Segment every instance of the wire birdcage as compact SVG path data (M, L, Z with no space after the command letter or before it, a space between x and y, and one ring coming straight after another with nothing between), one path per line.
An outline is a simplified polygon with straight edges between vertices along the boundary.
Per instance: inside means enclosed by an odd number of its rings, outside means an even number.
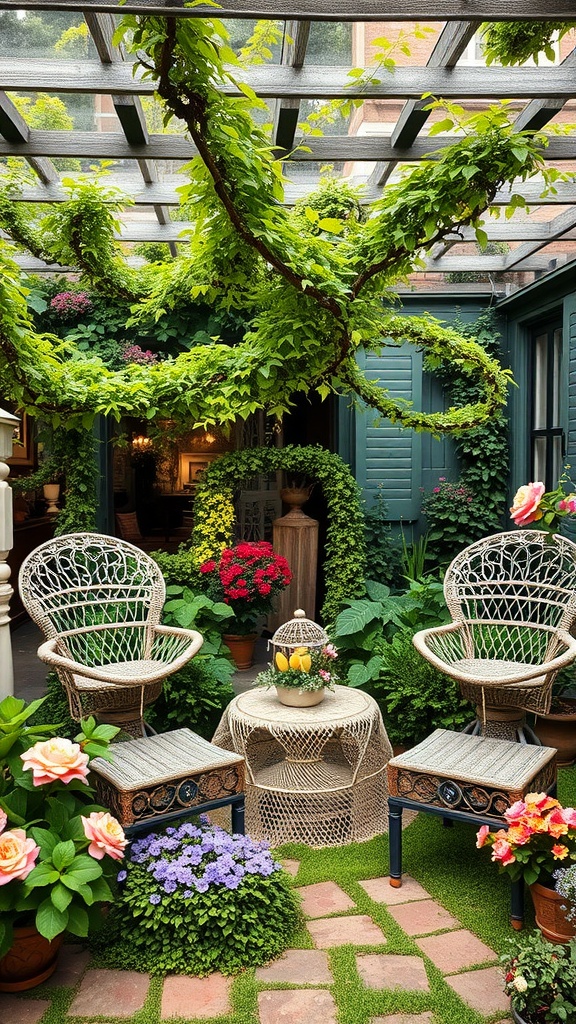
M287 659L299 648L306 648L309 653L322 650L329 642L329 637L325 630L314 621L306 617L305 610L297 609L294 613L294 617L283 624L275 631L268 645L272 650L272 660L275 664L276 654L280 652L285 655Z

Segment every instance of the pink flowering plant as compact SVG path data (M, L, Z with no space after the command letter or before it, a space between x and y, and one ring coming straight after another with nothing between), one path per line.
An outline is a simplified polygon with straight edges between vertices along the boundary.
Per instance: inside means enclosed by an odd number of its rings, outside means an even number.
M557 530L563 517L576 514L576 486L568 475L569 465L566 465L557 486L553 491L546 492L544 484L539 481L529 483L520 487L516 493L510 511L511 518L517 526L523 527L535 524L538 528L553 532Z
M93 305L89 295L85 292L80 291L76 292L68 291L64 291L56 294L50 301L50 308L59 315L62 320L68 320L75 319L90 311Z
M119 860L123 859L126 840L120 824L103 808L94 802L93 791L88 782L90 756L108 756L108 744L119 729L106 725L97 725L93 718L84 721L74 741L55 735L57 726L29 724L42 704L42 699L27 704L13 697L6 697L0 704L0 958L11 948L14 926L34 924L43 936L51 940L66 930L78 936L86 936L98 913L98 904L113 899L108 880L116 874Z
M491 846L493 861L509 874L514 882L522 876L528 884L533 884L544 874L546 885L553 889L553 875L556 869L567 866L576 859L576 808L564 808L558 800L543 793L529 793L524 799L513 804L504 814L509 827L492 833L487 825L483 825L477 833L477 847Z
M230 624L229 632L235 632L240 635L248 635L254 632L259 616L267 614L271 611L274 597L290 584L292 576L287 560L275 552L271 544L263 541L255 542L243 541L234 546L223 550L218 560L210 559L200 566L199 571L206 580L208 596L213 600L227 604L234 612L234 622Z

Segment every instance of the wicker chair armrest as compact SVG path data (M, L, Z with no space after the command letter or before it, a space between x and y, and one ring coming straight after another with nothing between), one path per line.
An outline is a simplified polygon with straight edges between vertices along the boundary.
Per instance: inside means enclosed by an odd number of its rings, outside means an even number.
M152 628L152 640L151 655L154 659L165 663L170 666L170 673L177 671L191 660L200 649L204 641L202 635L196 631L177 627L159 625Z
M102 682L111 683L121 686L126 685L137 685L134 680L124 681L118 678L114 678L102 667L90 667L57 653L56 648L60 642L58 638L54 638L40 645L37 651L38 658L58 671L58 669Z
M430 646L436 638L440 639L448 634L459 633L464 637L470 624L465 620L443 626L417 632L413 638L414 645L421 655L439 670L462 682L469 682L469 674L460 671L456 665L438 656ZM564 652L559 654L547 661L531 666L523 666L516 674L506 677L506 685L509 686L556 672L572 663L576 657L576 640L570 634L563 630L552 630L549 635L565 648Z

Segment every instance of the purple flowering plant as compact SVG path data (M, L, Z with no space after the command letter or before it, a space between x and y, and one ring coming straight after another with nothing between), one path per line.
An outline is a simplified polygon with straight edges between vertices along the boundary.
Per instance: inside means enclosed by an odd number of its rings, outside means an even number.
M216 970L230 974L246 966L265 963L278 955L287 947L300 919L299 899L287 874L271 854L268 844L252 840L249 836L229 833L215 825L185 822L160 833L152 833L133 842L124 869L118 873L119 896L111 910L107 923L112 933L112 944L108 933L104 957L107 962L159 974L173 971L201 976ZM129 932L130 944L124 941Z
M149 349L143 350L140 345L134 343L126 346L122 351L122 359L127 363L132 363L144 365L148 365L157 362L159 356Z

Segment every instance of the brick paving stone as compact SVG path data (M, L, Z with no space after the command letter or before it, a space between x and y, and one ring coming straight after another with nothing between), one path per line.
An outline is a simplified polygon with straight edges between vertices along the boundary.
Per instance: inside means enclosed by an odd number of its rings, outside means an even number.
M307 926L317 948L324 949L347 944L358 945L378 945L386 943L386 939L380 929L368 915L355 915L347 917L334 917L309 921Z
M57 986L74 987L82 976L90 959L90 952L78 944L63 945L59 954L57 970L46 983L47 987L53 988Z
M498 967L490 967L475 971L467 972L445 978L447 983L460 997L468 1006L484 1015L488 1015L500 1011L508 1010L510 1005L509 997L505 995L502 986L502 977Z
M87 971L81 983L78 991L68 1011L69 1016L98 1016L107 1017L113 1008L114 1017L130 1017L142 1008L147 997L150 980L148 975L133 971L97 969Z
M217 972L202 978L173 975L165 978L163 990L160 1016L162 1020L178 1017L211 1018L226 1015L231 1012L230 993L232 979Z
M369 989L377 990L386 989L397 989L415 991L430 991L424 961L419 956L385 954L357 954L356 959L357 968L360 978Z
M300 861L292 859L282 859L281 863L285 870L293 877L297 875L300 865Z
M47 1009L50 1005L49 1001L41 999L27 1000L14 995L8 994L0 993L0 1021L4 1024L37 1024Z
M325 990L285 990L261 992L258 995L258 1005L260 1024L336 1024L336 1006L332 995Z
M403 1013L376 1017L371 1019L370 1024L432 1024L433 1018L432 1012L427 1011L419 1014ZM504 1022L499 1022L499 1024L504 1024Z
M333 978L328 965L328 954L320 949L289 950L279 959L267 966L256 968L256 981L271 982L283 982L301 985L306 984L332 984Z
M369 897L375 901L391 905L401 904L413 901L429 899L430 895L412 876L403 875L402 886L398 888L390 886L388 876L358 882L364 889Z
M394 918L402 929L410 936L421 935L437 931L441 929L458 927L460 923L441 906L433 900L429 899L389 907L389 912Z
M493 961L497 959L497 954L489 947L469 931L463 929L415 940L419 947L444 974L452 973L467 967L487 961Z
M302 909L305 915L310 918L316 918L323 917L329 914L346 911L355 907L354 901L334 882L327 881L297 888L296 892L302 897Z

